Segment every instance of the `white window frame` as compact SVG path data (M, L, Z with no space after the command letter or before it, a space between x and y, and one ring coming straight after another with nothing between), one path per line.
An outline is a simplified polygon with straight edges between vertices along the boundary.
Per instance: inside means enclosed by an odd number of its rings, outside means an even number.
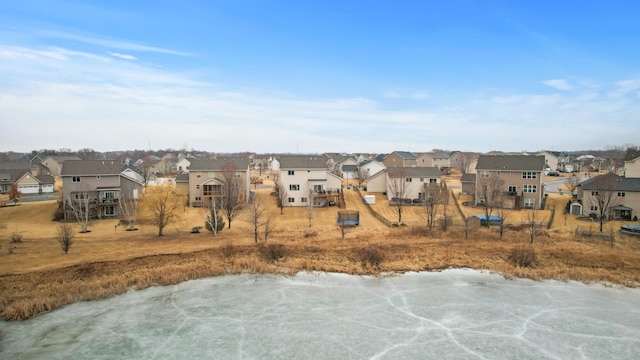
M79 180L82 178L79 176L73 176L72 178L72 182L74 183L78 183L82 180Z
M298 184L290 184L289 187L289 191L299 191L300 189L300 185Z
M523 185L523 192L526 193L536 193L537 191L537 185L534 185L527 184Z

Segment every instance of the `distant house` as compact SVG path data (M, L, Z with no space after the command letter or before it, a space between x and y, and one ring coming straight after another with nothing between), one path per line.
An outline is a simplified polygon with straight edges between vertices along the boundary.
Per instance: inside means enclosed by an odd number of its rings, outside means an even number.
M524 155L480 155L478 159L475 192L475 200L479 205L483 200L481 196L478 192L481 182L485 181L493 175L497 176L504 181L504 202L503 206L507 208L541 208L544 195L544 190L542 181L545 164L545 158L542 156Z
M116 160L77 160L73 161L65 161L61 176L63 184L63 198L65 202L65 211L69 212L68 202L76 202L89 198L91 217L96 218L116 217L121 215L119 204L120 199L127 201L136 197L141 193L144 186L141 176L130 169L121 170L120 162Z
M545 160L545 169L549 169L551 171L557 171L561 170L560 165L559 158L560 154L559 152L549 151L543 151L536 154L539 156L544 156Z
M368 192L379 193L385 193L387 190L387 173L386 168L370 175L366 180Z
M399 151L394 151L386 156L382 162L387 168L392 167L417 167L417 156L411 152Z
M628 178L640 178L640 149L628 149L626 154L624 158L624 176Z
M436 167L440 169L451 168L450 156L448 153L440 152L427 152L419 155L417 159L417 167Z
M594 214L599 215L598 202L598 197L600 192L609 192L609 214L606 215L608 219L612 219L631 220L640 214L640 178L632 178L619 176L613 173L608 173L588 179L582 182L578 185L577 198L578 201L572 205L571 212L579 214L588 215Z
M38 165L27 163L0 163L0 193L5 193L9 191L14 183L15 183L19 191L24 194L53 193L55 181L53 177L49 175L40 175Z
M404 182L404 198L409 199L417 199L424 200L426 197L425 185L432 184L440 184L441 180L441 172L439 168L435 167L405 167L401 168L395 167L387 168L386 174L387 178L386 190L388 199L392 200L393 197L397 197L393 190L394 186L394 182Z
M462 194L466 194L475 195L476 174L470 174L466 173L468 174L463 174L461 178L461 190Z
M385 165L383 163L376 160L369 160L360 164L360 167L366 170L369 177L370 176L378 173L381 171L386 169Z
M177 167L176 163L168 159L163 158L153 162L151 167L150 172L157 175L169 175L177 173Z
M214 200L222 199L227 179L233 177L238 178L242 188L239 201L242 205L248 201L250 193L250 159L242 157L232 157L226 158L221 157L214 159L193 159L189 167L188 180L188 193L190 206L195 207L210 207ZM181 185L181 190L185 185Z
M471 152L464 152L456 151L451 154L449 158L450 167L459 171L463 173L475 173L475 165L477 164L478 154Z
M341 193L342 184L342 178L330 172L327 166L327 157L320 155L283 155L278 158L280 165L280 180L282 185L287 192L288 196L287 202L289 206L309 206L310 202L315 206L326 206L332 201L337 202L338 197L332 198L329 195Z
M189 175L188 173L185 173L181 174L177 174L175 181L176 191L180 194L184 195L188 195L189 193Z
M61 156L55 155L53 156L48 156L42 161L42 165L46 166L49 170L51 176L57 177L61 175L63 166L66 161L75 160L82 160L76 156Z

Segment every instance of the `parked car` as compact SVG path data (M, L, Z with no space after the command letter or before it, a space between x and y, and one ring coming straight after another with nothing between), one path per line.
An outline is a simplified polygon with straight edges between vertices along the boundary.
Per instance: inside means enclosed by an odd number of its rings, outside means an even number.
M556 171L552 171L547 174L549 176L560 176L560 174Z

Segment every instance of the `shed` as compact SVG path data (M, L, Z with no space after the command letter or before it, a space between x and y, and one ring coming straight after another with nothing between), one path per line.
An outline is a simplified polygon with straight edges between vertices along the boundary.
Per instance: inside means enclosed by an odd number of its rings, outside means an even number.
M375 195L364 195L364 202L367 204L375 204L376 202L376 200Z

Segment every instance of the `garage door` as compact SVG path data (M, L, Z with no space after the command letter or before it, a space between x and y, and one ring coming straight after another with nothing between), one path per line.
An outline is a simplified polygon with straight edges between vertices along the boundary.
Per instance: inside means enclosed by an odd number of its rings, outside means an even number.
M21 186L18 186L19 191L20 191L24 194L37 194L39 191L39 186L37 185L20 185Z

